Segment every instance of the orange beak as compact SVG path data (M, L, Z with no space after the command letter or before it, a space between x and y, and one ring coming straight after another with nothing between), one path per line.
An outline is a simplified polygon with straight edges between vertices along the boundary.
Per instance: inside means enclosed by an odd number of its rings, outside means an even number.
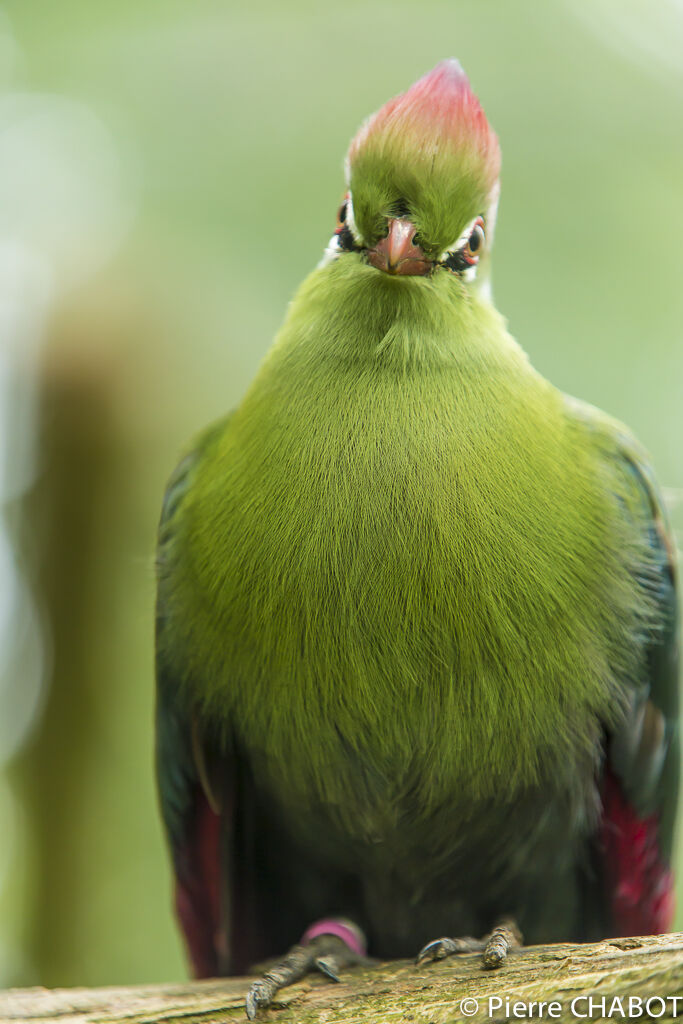
M378 242L376 246L368 251L368 260L372 266L393 275L404 275L423 276L429 273L432 265L420 248L413 243L416 230L414 225L409 220L393 218L389 220L388 234Z

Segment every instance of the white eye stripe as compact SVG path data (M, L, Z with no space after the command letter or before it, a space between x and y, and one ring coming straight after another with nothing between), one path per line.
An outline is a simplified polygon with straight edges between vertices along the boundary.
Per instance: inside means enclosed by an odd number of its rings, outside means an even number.
M346 214L345 223L349 228L354 237L355 241L360 244L361 242L361 237L355 221L352 196L349 190L346 202Z

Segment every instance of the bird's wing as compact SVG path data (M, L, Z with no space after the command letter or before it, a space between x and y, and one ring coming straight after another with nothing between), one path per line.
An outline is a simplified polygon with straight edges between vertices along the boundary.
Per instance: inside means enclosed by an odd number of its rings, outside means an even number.
M582 413L599 429L607 428L616 442L612 452L618 469L626 475L636 498L633 525L647 545L651 558L638 583L647 590L654 611L652 625L640 642L645 645L643 685L630 688L628 708L622 720L607 736L601 784L602 815L595 849L601 879L603 928L611 935L657 934L668 931L672 925L674 902L671 862L679 778L679 604L676 549L663 501L646 454L625 429L583 405Z
M156 706L156 757L157 779L162 815L170 847L175 878L175 903L195 975L199 977L214 976L222 972L224 957L228 954L222 919L222 880L219 868L219 850L221 842L220 813L210 793L210 787L201 781L205 762L197 756L199 749L194 713L185 690L180 684L173 651L168 650L165 629L169 592L173 584L170 568L176 521L210 435L205 435L193 451L183 458L170 479L163 502L158 541L159 582L157 603L156 642L157 701Z
M172 616L175 574L184 557L178 524L183 514L183 506L203 457L226 429L225 420L204 434L193 451L180 462L168 485L162 510L158 548L156 762L160 801L174 869L176 910L196 977L244 973L253 963L278 954L299 940L309 923L324 914L349 906L347 877L316 861L314 855L295 842L269 800L254 781L250 757L238 741L236 725L227 717L214 725L192 696L202 693L202 679L180 680L179 663L187 661L178 647L179 641ZM202 665L194 651L191 664Z

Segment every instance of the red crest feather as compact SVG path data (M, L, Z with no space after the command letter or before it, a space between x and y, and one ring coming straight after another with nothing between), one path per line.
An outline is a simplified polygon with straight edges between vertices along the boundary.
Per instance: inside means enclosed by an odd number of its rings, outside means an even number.
M456 59L442 61L404 93L390 100L366 121L351 142L348 159L351 166L358 153L368 145L409 143L418 147L421 153L443 151L469 153L477 159L488 190L493 190L500 172L500 151L497 137L489 125L481 105L472 90L467 76Z

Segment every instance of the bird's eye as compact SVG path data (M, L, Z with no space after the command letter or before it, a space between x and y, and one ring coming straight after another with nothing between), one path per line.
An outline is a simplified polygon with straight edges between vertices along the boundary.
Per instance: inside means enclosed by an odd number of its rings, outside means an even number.
M440 261L441 265L458 274L462 274L474 268L478 263L485 245L485 234L483 218L478 217L472 226L469 236L465 244L456 249L445 252Z
M360 247L354 232L353 225L353 214L351 204L351 197L348 191L337 212L337 219L335 231L333 237L333 241L336 246L336 251L341 252L350 252L359 251Z
M339 207L337 214L336 233L340 233L346 221L348 202L348 195Z
M469 238L465 246L460 250L464 260L468 265L472 266L477 264L484 247L485 241L485 236L483 219L479 216L474 224Z

